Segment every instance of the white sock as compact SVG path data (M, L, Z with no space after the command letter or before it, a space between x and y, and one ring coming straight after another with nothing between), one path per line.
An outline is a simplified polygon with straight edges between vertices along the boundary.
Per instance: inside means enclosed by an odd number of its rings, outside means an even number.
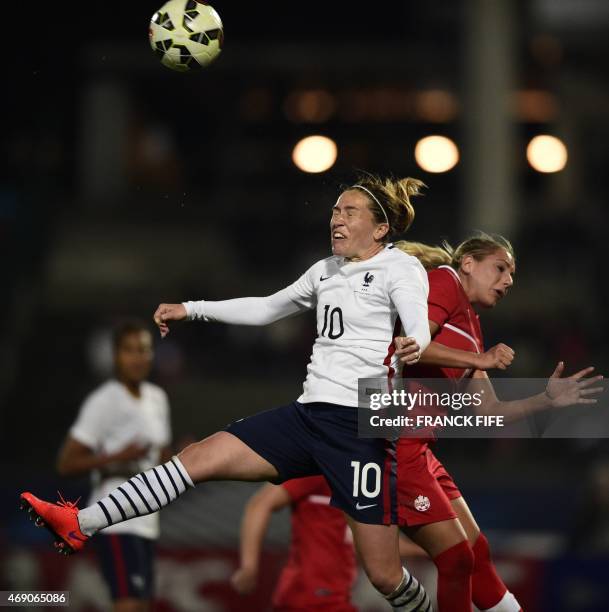
M135 475L115 489L107 496L90 506L79 511L78 520L82 533L89 536L108 526L125 521L134 517L147 515L156 512L176 499L190 487L194 487L192 480L178 457L174 456L171 460L166 463Z
M384 596L396 612L433 612L431 603L427 594L423 587L415 577L410 574L404 567L402 580L396 589L391 594Z
M507 591L502 598L496 605L491 608L482 612L520 612L522 608L518 602L515 597L511 592Z

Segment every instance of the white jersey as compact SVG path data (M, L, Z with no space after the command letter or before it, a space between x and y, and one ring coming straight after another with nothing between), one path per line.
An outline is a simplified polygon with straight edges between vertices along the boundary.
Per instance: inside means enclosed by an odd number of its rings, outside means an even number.
M306 309L317 309L317 335L302 394L298 399L301 403L324 402L358 407L358 379L392 377L397 364L393 357L393 338L403 325L406 335L414 337L423 351L430 342L427 303L429 287L427 274L418 259L389 245L369 260L350 262L336 255L317 262L292 285L270 296L262 298L242 298L217 302L200 301L184 303L188 318L248 325L264 325Z
M309 308L317 308L317 334L301 395L297 400L304 403L323 402L354 406L358 405L357 379L393 377L397 365L393 359L393 339L403 326L414 334L417 327L417 319L422 320L428 332L427 301L429 289L427 275L419 260L389 246L373 258L359 262L350 262L335 256L317 262L301 278L288 288L291 299ZM422 351L429 342L418 338Z
M137 461L137 471L146 470L160 464L161 449L170 443L171 437L169 414L169 405L166 393L158 386L148 382L141 383L140 398L133 397L124 385L115 380L110 380L99 387L89 395L83 403L76 421L70 430L70 435L79 442L90 448L97 454L109 454L119 451L130 444L135 443L149 448L147 455ZM125 533L153 539L159 537L159 521L158 512L113 525L104 529L104 533ZM99 471L93 471L92 476L93 488L89 503L92 504L106 496L125 481L124 476L102 478Z

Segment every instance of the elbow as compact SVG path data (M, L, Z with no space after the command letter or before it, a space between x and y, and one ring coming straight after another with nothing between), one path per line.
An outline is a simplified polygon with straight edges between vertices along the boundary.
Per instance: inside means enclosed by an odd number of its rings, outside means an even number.
M427 349L431 342L431 336L430 332L427 327L420 335L418 342L420 348L420 352L423 353Z
M55 464L55 468L58 474L63 477L75 476L78 472L78 470L75 465L74 465L63 457L59 457Z
M63 477L71 475L71 471L66 463L60 459L56 463L55 467L58 474Z

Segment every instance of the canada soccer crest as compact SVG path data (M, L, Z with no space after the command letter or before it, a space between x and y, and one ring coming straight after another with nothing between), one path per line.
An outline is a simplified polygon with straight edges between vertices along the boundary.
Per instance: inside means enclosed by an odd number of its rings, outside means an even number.
M416 510L422 512L427 511L430 507L430 501L428 497L420 495L414 500L414 506Z

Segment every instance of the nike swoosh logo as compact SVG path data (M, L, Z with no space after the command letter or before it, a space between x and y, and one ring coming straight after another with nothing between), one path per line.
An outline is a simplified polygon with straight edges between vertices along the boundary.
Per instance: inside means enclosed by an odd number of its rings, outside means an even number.
M72 531L68 533L69 538L74 539L81 542L86 542L86 539L84 539L78 536L76 532L77 531Z
M364 505L360 505L359 501L356 505L356 510L361 510L370 508L376 506L377 504Z
M324 281L330 278L330 276L326 277L322 277L324 276L322 275L319 280L322 281Z

